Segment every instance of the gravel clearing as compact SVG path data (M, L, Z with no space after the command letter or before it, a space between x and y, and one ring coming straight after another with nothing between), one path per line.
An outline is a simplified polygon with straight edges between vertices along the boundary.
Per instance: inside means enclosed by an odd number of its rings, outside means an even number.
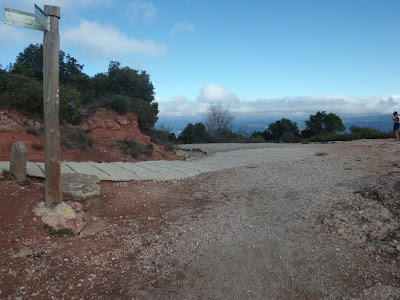
M398 275L395 265L386 265L372 253L365 250L353 241L339 239L323 232L317 219L344 200L350 202L361 196L354 193L358 188L358 180L364 176L363 172L347 170L328 154L319 156L317 151L316 156L296 162L249 166L215 174L207 180L198 180L198 190L209 190L210 202L214 203L203 217L182 223L189 223L190 227L180 224L171 230L172 235L168 234L159 240L169 242L158 245L153 253L146 253L144 260L151 260L164 255L178 264L174 266L175 280L168 285L168 289L146 289L137 296L149 299L153 297L163 299L168 292L171 299L348 299L360 297L365 300L368 293L376 297L377 289L382 290L382 299L391 294L400 296L398 286L382 289L382 284L365 292L363 288L375 285ZM323 147L328 153L329 147Z
M276 148L289 147L291 158L263 164L252 164L205 174L190 178L163 182L103 182L101 200L88 211L92 221L80 236L71 238L50 238L42 233L34 238L30 237L21 238L23 232L8 233L2 241L13 241L1 247L8 260L1 258L0 289L5 299L121 299L400 299L399 248L398 179L399 165L395 155L400 145L393 141L378 140L316 145L277 145ZM9 259L25 246L38 253L40 249L46 252L43 258L30 261L24 258ZM28 280L21 274L29 274Z

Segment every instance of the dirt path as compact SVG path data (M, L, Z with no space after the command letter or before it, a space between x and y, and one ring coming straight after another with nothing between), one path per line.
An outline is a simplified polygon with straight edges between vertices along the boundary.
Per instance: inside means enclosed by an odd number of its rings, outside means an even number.
M396 249L399 242L399 217L389 199L395 199L398 163L394 154L398 152L399 145L391 141L357 142L312 146L313 155L307 159L248 166L206 174L189 179L166 182L103 182L100 201L88 212L93 221L80 237L49 237L30 213L30 209L43 195L41 183L23 188L2 180L0 188L5 196L2 200L6 209L0 212L1 246L0 297L6 299L104 299L399 299L399 253ZM40 257L9 258L23 247L29 247L37 253L44 252ZM362 193L367 190L375 193L375 198Z

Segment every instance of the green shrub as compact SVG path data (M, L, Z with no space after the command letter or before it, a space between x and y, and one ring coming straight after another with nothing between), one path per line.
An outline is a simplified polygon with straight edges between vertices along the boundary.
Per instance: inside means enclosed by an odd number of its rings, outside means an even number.
M81 103L83 102L83 98L80 92L74 87L69 85L67 86L60 86L60 121L65 120L74 125L80 124L81 116L80 111Z
M141 99L134 99L131 105L131 111L138 114L138 118L139 128L145 133L147 133L153 128L156 123L158 119L157 115L158 113L158 103L150 103L145 101Z
M162 125L157 129L150 129L147 133L147 134L151 139L152 142L158 145L164 146L166 150L171 152L175 150L174 144L175 144L177 140L175 135L176 134L172 133L172 129Z
M385 139L394 137L392 132L384 132L374 129L368 127L362 128L358 127L354 132L341 134L333 132L313 136L305 140L307 142L319 142L323 143L331 141L349 141L363 139Z
M189 144L198 143L205 143L209 142L210 138L209 134L208 133L204 124L200 122L195 124L189 123L179 135L177 139L179 143Z
M263 134L253 133L249 138L249 143L264 143L266 142L263 136L261 135Z
M299 143L301 140L298 135L297 135L293 132L289 131L291 132L283 132L280 138L280 142L287 143Z
M62 128L60 131L60 144L67 149L79 149L86 150L92 147L93 143L92 139L80 129L76 129Z
M60 237L64 237L65 235L72 236L72 237L75 236L71 229L63 228L57 230L55 229L51 226L47 224L44 224L43 227L43 229L47 229L50 235L56 235Z
M319 152L314 155L316 156L324 156L329 154L325 152L324 152Z
M15 174L7 170L2 170L3 177L8 180L15 180L16 178Z
M143 147L139 145L132 139L126 139L122 141L119 141L120 145L120 148L125 155L129 154L132 158L136 159L139 158L140 154L147 154L145 155L150 156L152 155L154 146L150 144L145 147Z
M34 78L32 78L19 74L8 74L6 82L6 86L3 93L0 94L0 109L9 109L11 108L19 110L21 112L28 113L35 116L43 116L43 86L42 82Z
M139 148L133 148L135 149L131 149L130 154L132 158L136 159L138 158L140 153L141 153L141 149Z
M124 114L130 111L131 109L131 103L132 101L130 97L122 95L112 95L110 101L108 104L108 108L109 108L115 111L120 114Z
M143 153L147 155L147 156L151 156L153 152L154 148L154 145L153 144L149 144L143 149Z
M43 251L39 251L41 252L33 252L32 257L34 259L38 259L42 258L45 254L47 252Z

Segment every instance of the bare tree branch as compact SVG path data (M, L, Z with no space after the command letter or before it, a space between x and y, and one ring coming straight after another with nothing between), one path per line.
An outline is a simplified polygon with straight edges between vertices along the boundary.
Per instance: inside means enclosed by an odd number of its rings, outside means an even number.
M225 105L218 101L217 103L209 105L206 112L203 116L203 123L205 124L207 131L211 137L216 137L227 131L231 131L234 125L235 115L230 112L229 105Z

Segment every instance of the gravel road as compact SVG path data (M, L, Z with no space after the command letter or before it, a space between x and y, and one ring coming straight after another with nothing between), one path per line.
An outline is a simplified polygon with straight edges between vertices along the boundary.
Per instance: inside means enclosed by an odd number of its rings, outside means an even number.
M390 140L363 140L343 143L319 144L214 145L196 146L212 152L205 156L199 155L189 162L193 165L215 165L215 169L197 176L163 181L101 181L101 197L87 212L91 221L79 236L61 238L49 235L41 226L41 221L33 217L31 210L44 196L44 184L38 178L28 186L20 186L6 180L0 180L3 208L0 212L0 249L4 255L0 256L0 299L145 299L177 300L206 299L319 299L400 299L400 160L398 156L400 143ZM26 247L33 255L17 254ZM242 160L245 154L255 154L254 159ZM242 147L263 147L248 152ZM234 156L234 163L230 164L226 158Z
M318 220L321 215L329 215L339 203L359 201L361 196L356 192L372 173L366 163L376 165L382 163L380 155L382 143L364 143L297 146L298 159L291 157L291 161L247 166L200 176L194 179L174 183L173 188L185 189L186 183L192 181L197 183L188 193L189 198L181 201L208 201L205 210L199 214L191 210L177 209L172 212L182 216L179 222L173 224L159 235L151 248L140 254L141 265L153 264L154 276L145 284L139 279L138 284L126 283L132 287L130 294L140 299L400 299L400 291L397 282L399 261L389 262L350 239L342 239L329 233ZM392 143L386 144L386 154L391 153L396 145ZM360 152L358 146L367 147ZM163 264L164 268L158 268L156 264ZM305 152L311 154L305 160Z

